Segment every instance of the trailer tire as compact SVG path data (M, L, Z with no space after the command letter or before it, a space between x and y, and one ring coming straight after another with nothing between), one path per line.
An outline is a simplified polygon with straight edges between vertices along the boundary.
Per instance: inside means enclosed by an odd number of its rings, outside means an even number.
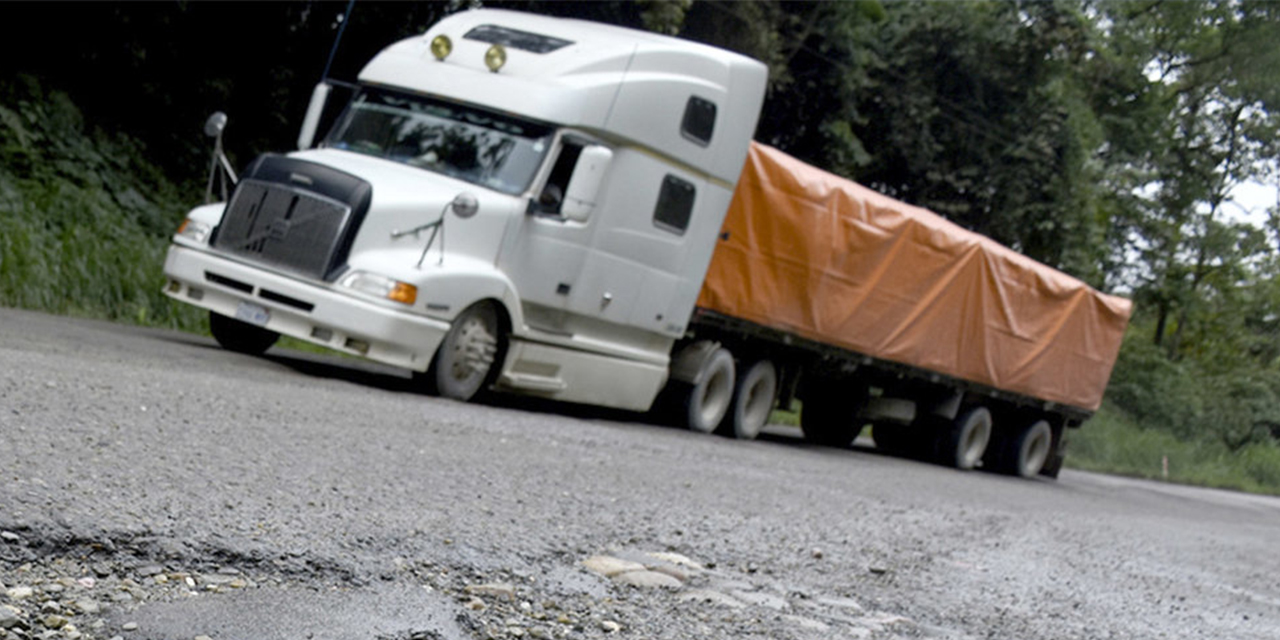
M280 334L211 311L209 317L210 330L217 343L223 348L230 351L251 355L260 355L264 353L279 340Z
M993 466L997 472L1028 478L1036 476L1045 466L1052 452L1053 438L1049 423L1044 420L1038 420L1016 430L998 441L999 448L995 451L996 455Z
M495 365L502 341L498 312L491 303L482 302L469 307L457 316L441 343L424 378L426 391L430 394L465 402L471 400L491 383L497 372Z
M701 433L712 433L719 427L729 410L733 399L735 384L734 360L730 352L723 348L716 348L704 362L697 378L698 382L690 386L687 392L683 397L684 425L690 430Z
M841 389L837 384L823 384L808 390L803 399L800 416L800 425L804 439L813 444L835 447L847 447L861 434L864 424L858 419L866 400L866 387L851 382L849 388Z
M1057 479L1064 464L1067 443L1065 439L1066 435L1066 426L1051 426L1053 437L1052 449L1044 465L1040 471L1040 475L1052 479Z
M960 413L950 425L940 430L937 435L937 458L941 464L963 470L973 469L983 458L990 440L992 431L992 418L989 410L983 407L974 407Z
M778 388L778 378L776 369L770 360L760 360L745 368L745 373L737 377L729 417L724 432L738 439L751 440L757 437L771 415Z

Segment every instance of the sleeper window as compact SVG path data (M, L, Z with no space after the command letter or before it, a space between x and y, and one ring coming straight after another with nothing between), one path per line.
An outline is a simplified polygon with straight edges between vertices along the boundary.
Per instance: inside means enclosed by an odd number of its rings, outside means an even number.
M701 146L709 146L714 130L717 110L715 104L705 99L695 96L691 96L687 104L681 126L682 135Z
M696 190L692 183L672 175L667 175L663 180L654 215L654 222L657 227L682 236L689 224L695 200Z

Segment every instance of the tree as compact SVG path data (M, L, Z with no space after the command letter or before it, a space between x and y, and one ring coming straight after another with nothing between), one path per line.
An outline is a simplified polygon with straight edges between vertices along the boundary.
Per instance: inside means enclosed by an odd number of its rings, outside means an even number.
M768 64L770 77L767 96L755 137L810 163L850 177L870 161L870 155L853 128L866 120L861 114L858 96L871 90L870 71L878 63L868 43L875 28L885 19L885 9L878 0L848 2L697 2L691 6L681 35L748 55Z
M1130 69L1142 69L1142 79L1128 78L1131 99L1114 105L1119 122L1127 111L1130 129L1118 128L1110 188L1116 193L1114 247L1117 280L1131 287L1139 308L1131 340L1145 340L1166 360L1178 375L1185 392L1160 398L1172 416L1155 423L1185 435L1208 435L1235 449L1270 436L1270 425L1280 424L1280 378L1278 372L1277 308L1280 304L1275 232L1228 214L1227 205L1233 189L1244 181L1268 176L1275 168L1280 82L1280 58L1274 43L1280 39L1280 13L1272 2L1109 2L1098 5L1108 24L1106 56ZM1127 380L1117 397L1123 407L1145 416L1161 415L1124 388L1165 384L1143 372L1161 371L1160 367L1130 368L1123 360L1116 377Z
M887 4L888 18L870 42L880 63L872 72L873 90L859 96L859 110L865 120L853 127L873 159L857 177L884 192L930 209L1042 261L1100 284L1102 279L1102 240L1106 226L1097 217L1101 169L1094 155L1104 142L1080 70L1088 63L1096 33L1089 19L1075 4L1036 2L944 2Z
M1273 167L1280 101L1280 60L1272 43L1280 39L1280 17L1274 4L1253 2L1185 3L1112 3L1104 6L1114 24L1112 42L1116 51L1135 63L1144 61L1159 118L1143 141L1146 153L1132 159L1131 183L1116 185L1144 195L1132 199L1120 252L1141 257L1124 276L1134 287L1135 298L1154 313L1152 340L1174 359L1208 344L1206 337L1225 329L1218 320L1223 308L1235 310L1239 295L1261 274L1255 267L1273 249L1262 230L1250 222L1230 219L1223 210L1234 188L1244 181L1263 176Z

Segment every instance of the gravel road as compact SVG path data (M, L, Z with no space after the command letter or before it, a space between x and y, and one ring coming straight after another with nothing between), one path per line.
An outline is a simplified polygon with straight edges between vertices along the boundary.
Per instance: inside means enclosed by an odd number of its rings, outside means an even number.
M881 456L863 447L841 450L808 446L783 427L757 442L737 442L644 423L638 416L511 403L468 405L417 395L404 374L349 360L274 350L261 359L224 352L206 338L0 309L0 640L39 638L209 639L332 638L419 640L478 638L1155 638L1280 639L1280 500L1065 471L1058 483L961 472Z

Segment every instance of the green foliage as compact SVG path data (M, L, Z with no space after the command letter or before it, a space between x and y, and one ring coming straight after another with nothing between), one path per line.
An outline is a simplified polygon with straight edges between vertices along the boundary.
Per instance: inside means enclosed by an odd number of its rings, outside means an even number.
M684 23L685 15L693 3L693 0L637 0L642 7L641 16L644 26L648 30L669 35L675 35L679 33Z
M1260 442L1235 450L1218 443L1184 440L1167 431L1145 427L1131 416L1113 408L1104 407L1085 427L1069 434L1069 453L1066 464L1075 468L1204 486L1280 495L1280 446L1273 442ZM1168 460L1168 476L1164 476L1164 460Z
M134 323L187 328L201 327L202 315L169 303L160 291L163 281L161 270L169 234L182 216L177 192L156 167L143 159L143 147L130 137L86 129L80 113L64 93L44 90L36 80L27 76L0 86L4 106L0 108L0 304L74 315L91 316Z
M859 95L859 111L865 118L854 130L873 158L855 177L893 195L926 207L1042 261L1100 284L1100 246L1106 223L1095 215L1101 167L1093 158L1102 141L1102 129L1091 106L1088 56L1096 31L1085 15L1069 3L1037 2L890 3L886 22L875 30L869 43L877 63L870 73L872 91Z
M1107 392L1107 404L1140 420L1142 424L1156 431L1164 432L1189 444L1198 443L1238 451L1252 445L1273 443L1273 433L1280 424L1280 373L1271 368L1258 366L1247 359L1207 362L1194 359L1170 360L1164 350L1146 339L1144 328L1140 324L1124 344Z
M1195 436L1196 429L1205 412L1200 392L1201 386L1187 364L1171 361L1155 346L1144 340L1131 338L1124 343L1107 391L1107 400L1150 423L1161 425L1168 431L1181 437Z
M1273 273L1261 269L1275 249L1263 230L1253 223L1234 220L1224 206L1234 188L1246 180L1263 177L1276 167L1275 133L1280 124L1280 68L1275 47L1259 43L1280 41L1280 13L1273 2L1143 3L1116 2L1100 5L1113 24L1109 47L1110 59L1135 69L1141 65L1148 77L1139 108L1128 111L1133 130L1146 132L1124 139L1126 152L1112 188L1117 192L1143 195L1117 199L1115 251L1118 256L1140 258L1117 266L1114 275L1133 289L1143 314L1153 319L1150 340L1163 347L1170 359L1192 358L1207 364L1224 359L1238 363L1237 353L1251 348L1251 325L1262 319L1241 314L1256 304L1251 295L1265 289Z
M769 89L756 134L757 139L780 148L801 159L844 175L850 175L873 158L859 137L858 126L868 122L862 114L860 97L874 90L869 73L876 64L876 53L865 45L887 16L882 3L872 0L850 2L808 3L767 1L763 2L698 2L691 6L682 35L740 52L767 63L770 72Z

